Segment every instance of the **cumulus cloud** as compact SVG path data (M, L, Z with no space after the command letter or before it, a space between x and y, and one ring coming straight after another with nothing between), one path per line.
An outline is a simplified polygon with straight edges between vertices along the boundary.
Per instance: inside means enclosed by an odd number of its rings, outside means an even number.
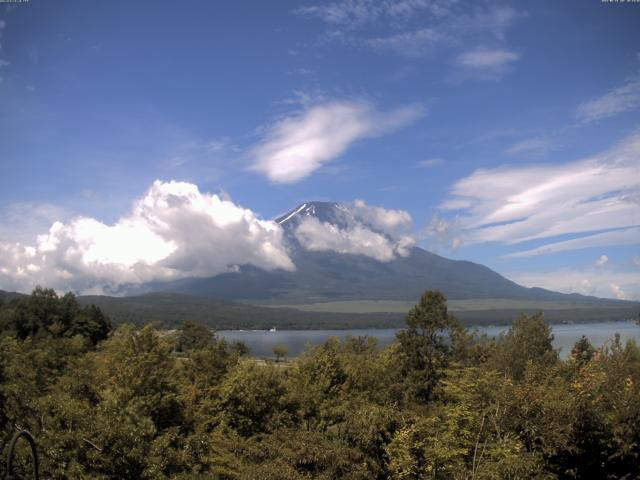
M413 244L413 240L409 237L403 237L395 241L380 233L375 232L362 224L357 224L344 229L330 223L322 222L312 216L302 220L296 229L295 233L296 237L303 247L312 251L333 251L344 254L356 254L368 256L382 262L392 261L398 255L406 257L409 253L409 249Z
M354 215L360 220L376 229L392 234L400 230L407 230L411 228L412 223L412 219L409 213L403 210L386 209L381 207L368 205L362 200L358 199L353 202L352 207Z
M277 122L269 128L262 142L253 149L252 154L254 160L251 169L267 176L272 182L283 183L293 183L302 180L326 163L343 154L353 142L363 138L383 135L415 121L422 113L422 109L414 105L387 112L379 112L371 104L364 102L335 101L309 107Z
M634 110L640 108L640 75L636 75L624 84L611 90L601 97L590 100L579 105L577 111L577 116L582 122L587 123L596 121L611 117L624 112Z
M324 222L313 216L304 216L295 229L295 236L304 249L315 251L333 251L344 254L356 254L368 256L383 262L388 262L399 256L408 256L411 248L415 245L415 240L409 233L412 226L412 218L408 212L401 210L387 209L366 204L363 200L355 200L352 204L336 205L338 217L335 223Z
M594 265L597 267L604 267L608 262L609 261L608 256L603 254L597 259Z
M251 264L267 269L295 269L284 246L282 229L275 222L262 220L254 213L216 195L201 193L195 185L189 183L156 181L142 198L135 202L131 212L110 226L92 218L78 217L65 223L55 222L47 233L38 236L34 245L0 242L0 288L26 291L39 283L62 290L72 290L80 292L117 291L120 285L151 281L215 275L233 268L239 264Z
M640 300L640 273L635 272L611 271L605 271L601 269L593 268L584 270L574 269L558 269L533 272L516 272L507 274L508 278L522 285L529 287L541 287L565 293L572 293L625 300Z
M495 242L514 244L532 240L543 240L547 242L535 249L514 253L509 256L528 256L587 247L628 244L637 244L640 218L637 199L640 191L640 133L634 133L610 150L586 159L562 164L541 164L478 170L455 184L448 199L440 205L442 211L455 211L465 243ZM571 235L575 238L553 242L548 240L563 235Z

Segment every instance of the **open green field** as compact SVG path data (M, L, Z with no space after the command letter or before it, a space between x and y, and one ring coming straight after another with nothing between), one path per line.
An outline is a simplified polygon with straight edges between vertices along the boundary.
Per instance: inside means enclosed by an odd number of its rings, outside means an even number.
M499 310L562 310L593 309L595 305L585 302L520 300L495 298L497 299L480 299L448 300L448 306L450 310L455 312L472 311ZM307 304L267 305L271 307L283 307L292 308L303 311L329 313L405 313L416 303L412 301L378 300L350 300L348 301L339 301Z

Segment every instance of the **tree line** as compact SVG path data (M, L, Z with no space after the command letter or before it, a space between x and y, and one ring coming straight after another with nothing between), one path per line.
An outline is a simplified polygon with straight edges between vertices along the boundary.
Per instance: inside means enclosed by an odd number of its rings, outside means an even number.
M553 348L551 329L540 314L518 317L506 333L493 339L466 329L448 312L444 295L427 291L406 317L406 325L392 345L382 349L369 337L351 337L342 342L333 338L286 363L256 361L243 344L226 342L198 323L186 322L174 333L149 325L141 328L128 325L114 327L98 307L81 307L71 293L60 297L51 290L37 288L30 296L0 303L0 443L4 456L10 438L17 429L28 429L37 439L44 478L111 478L321 479L640 479L640 349L633 340L623 345L618 337L596 349L583 336L564 362ZM26 449L17 459L27 463ZM0 478L5 478L4 464L0 462Z

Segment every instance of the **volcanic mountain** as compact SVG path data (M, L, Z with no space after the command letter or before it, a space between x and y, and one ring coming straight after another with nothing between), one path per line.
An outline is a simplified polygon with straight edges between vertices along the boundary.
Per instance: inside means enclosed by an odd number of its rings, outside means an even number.
M165 291L230 300L238 300L251 303L284 305L371 299L379 300L414 301L427 289L440 289L450 300L479 299L501 299L531 301L555 301L597 304L601 300L576 294L569 295L538 288L526 288L511 281L485 266L468 261L448 259L393 237L349 205L325 202L307 202L274 220L282 227L289 245L290 255L296 267L295 271L274 270L268 271L251 266L239 266L236 270L209 278L187 279L171 283L147 285L147 291ZM359 253L350 248L349 239L350 234L367 235L364 244L372 238L379 243L388 242L386 253L392 252L392 258L379 258L383 254ZM314 234L327 234L343 235L334 249L324 248L322 239L314 238ZM609 304L617 301L607 300Z

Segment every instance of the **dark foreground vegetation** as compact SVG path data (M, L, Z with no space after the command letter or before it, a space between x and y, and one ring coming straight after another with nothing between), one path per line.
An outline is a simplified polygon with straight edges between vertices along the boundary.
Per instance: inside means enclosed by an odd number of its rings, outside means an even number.
M407 316L405 328L393 345L381 350L371 338L351 338L342 343L333 339L288 363L267 363L250 358L241 344L229 344L211 334L207 328L188 322L174 335L150 325L140 328L124 325L114 330L98 307L81 307L73 295L57 297L53 291L38 289L29 297L17 298L0 305L0 441L4 453L15 429L27 428L36 436L45 478L105 478L336 479L640 479L640 349L632 340L623 346L617 338L597 350L584 338L577 342L570 357L562 362L552 347L550 329L540 314L518 318L506 334L494 340L468 333L447 311L445 298L437 292L426 292Z

